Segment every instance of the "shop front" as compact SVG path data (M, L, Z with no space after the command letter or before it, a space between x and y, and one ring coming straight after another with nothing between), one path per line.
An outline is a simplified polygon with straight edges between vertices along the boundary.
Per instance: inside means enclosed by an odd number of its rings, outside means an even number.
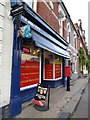
M11 115L12 117L20 113L21 113L21 107L23 103L34 98L36 91L38 82L43 84L48 85L53 88L57 87L63 84L64 84L65 76L65 68L64 70L65 64L65 59L69 59L70 58L69 54L66 49L68 45L68 43L57 33L39 16L34 12L25 4L22 5L17 7L12 8L11 13L14 19L14 29L13 48L13 52L12 71L11 90ZM19 33L21 28L24 29L25 27L30 29L29 32L29 33L25 31L23 32L27 33L26 36L21 36L17 34Z

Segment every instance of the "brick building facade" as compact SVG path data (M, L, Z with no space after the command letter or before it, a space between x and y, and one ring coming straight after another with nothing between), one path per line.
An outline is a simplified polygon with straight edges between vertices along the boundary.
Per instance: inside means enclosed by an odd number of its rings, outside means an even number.
M43 2L38 2L37 5L37 13L50 25L55 31L59 33L59 20L58 7L58 3L56 2L53 3L53 8L52 10L49 4L50 3L43 0L41 1Z

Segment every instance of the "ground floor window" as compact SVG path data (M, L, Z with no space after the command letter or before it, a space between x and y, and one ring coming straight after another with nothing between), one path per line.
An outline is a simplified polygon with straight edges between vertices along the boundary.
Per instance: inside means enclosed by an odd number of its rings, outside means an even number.
M39 48L34 46L34 44L29 40L24 40L26 39L22 40L22 50L21 65L21 77L20 88L21 88L37 84L39 83L39 72L40 74L39 70L40 72L40 66L39 68L40 64L40 50Z
M61 57L60 57L57 55L55 55L55 79L60 78L61 78L62 74L61 75L62 71L62 61Z
M54 58L52 57L54 57L52 53L51 52L45 51L45 79L53 79L53 68Z
M47 80L56 80L61 78L62 76L62 57L59 56L50 52L45 50L44 53L44 79Z

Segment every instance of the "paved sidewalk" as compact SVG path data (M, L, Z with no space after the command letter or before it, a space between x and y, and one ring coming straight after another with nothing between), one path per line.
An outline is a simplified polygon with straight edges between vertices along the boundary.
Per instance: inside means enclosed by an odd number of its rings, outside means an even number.
M70 116L73 112L79 101L81 97L82 93L86 86L88 82L88 78L81 78L77 80L76 79L75 84L71 84L70 89L72 90L70 91L66 91L64 87L60 87L52 89L51 88L50 94L51 92L50 99L50 109L47 111L37 111L33 106L32 101L30 101L26 103L25 102L22 106L22 113L15 118L66 118L70 117Z

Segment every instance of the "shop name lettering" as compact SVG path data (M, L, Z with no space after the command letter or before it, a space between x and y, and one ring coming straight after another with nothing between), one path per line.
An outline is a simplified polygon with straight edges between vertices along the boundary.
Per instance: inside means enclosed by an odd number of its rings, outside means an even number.
M29 24L30 25L38 29L39 31L40 29L40 28L27 19L23 16L21 16L21 20L23 20Z

